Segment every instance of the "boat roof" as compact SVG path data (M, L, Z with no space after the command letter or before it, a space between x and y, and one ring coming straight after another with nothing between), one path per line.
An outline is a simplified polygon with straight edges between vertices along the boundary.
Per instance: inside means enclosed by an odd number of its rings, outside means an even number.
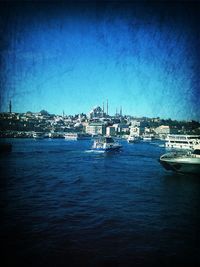
M176 141L181 140L194 140L198 139L198 140L200 139L200 135L168 135L167 138L167 140L173 140L175 141L178 140Z
M191 135L177 134L168 134L168 137L172 137L177 138L175 137L182 138L180 137L194 138L199 138L200 136L200 135Z
M99 137L95 139L102 142L110 143L113 143L114 141L115 140L111 137Z

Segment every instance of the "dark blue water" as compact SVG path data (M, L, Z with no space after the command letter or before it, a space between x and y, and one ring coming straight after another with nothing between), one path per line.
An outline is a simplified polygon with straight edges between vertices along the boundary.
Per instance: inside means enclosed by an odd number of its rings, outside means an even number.
M0 181L1 213L1 251L7 266L134 266L199 266L200 259L200 178L193 176L173 174L164 170L157 161L160 155L166 151L158 143L152 144L148 143L130 144L123 142L123 151L107 154L88 151L91 145L90 141L12 139L13 152L0 156L1 177Z

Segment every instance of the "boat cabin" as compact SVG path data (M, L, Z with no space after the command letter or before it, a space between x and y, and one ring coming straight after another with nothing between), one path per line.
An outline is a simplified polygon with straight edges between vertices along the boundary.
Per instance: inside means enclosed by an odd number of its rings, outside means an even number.
M196 149L191 153L194 155L200 157L200 149Z

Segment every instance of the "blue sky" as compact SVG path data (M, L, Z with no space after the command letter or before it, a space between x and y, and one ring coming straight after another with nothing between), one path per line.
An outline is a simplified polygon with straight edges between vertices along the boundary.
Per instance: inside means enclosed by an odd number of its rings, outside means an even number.
M32 9L28 6L23 8L13 17L11 32L7 36L8 45L6 50L1 50L1 55L4 59L4 89L1 93L1 111L8 111L8 103L11 98L14 112L25 112L29 110L35 112L44 109L51 113L62 114L63 109L67 114L88 113L95 105L100 105L108 99L109 103L109 113L114 114L117 107L123 106L123 113L138 116L158 117L177 119L200 119L199 103L199 80L197 72L198 68L196 46L198 33L195 27L197 23L191 11L187 14L178 6L166 8L153 6L142 7L138 4L124 6L120 4L116 5L110 3L99 7L93 5L65 6L64 10L57 6L57 9L44 7ZM29 12L22 12L25 8Z

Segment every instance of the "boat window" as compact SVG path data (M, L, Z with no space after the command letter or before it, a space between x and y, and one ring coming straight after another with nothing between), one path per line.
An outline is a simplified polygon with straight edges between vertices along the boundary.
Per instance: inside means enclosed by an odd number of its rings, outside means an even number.
M193 152L193 154L200 155L200 149L195 149Z
M188 142L186 141L172 141L169 143L175 143L180 144L178 143L183 144L188 144Z
M191 140L199 139L200 137L194 136L192 137L188 137L188 139L193 139Z
M106 142L109 143L113 143L115 141L111 138L106 138Z

